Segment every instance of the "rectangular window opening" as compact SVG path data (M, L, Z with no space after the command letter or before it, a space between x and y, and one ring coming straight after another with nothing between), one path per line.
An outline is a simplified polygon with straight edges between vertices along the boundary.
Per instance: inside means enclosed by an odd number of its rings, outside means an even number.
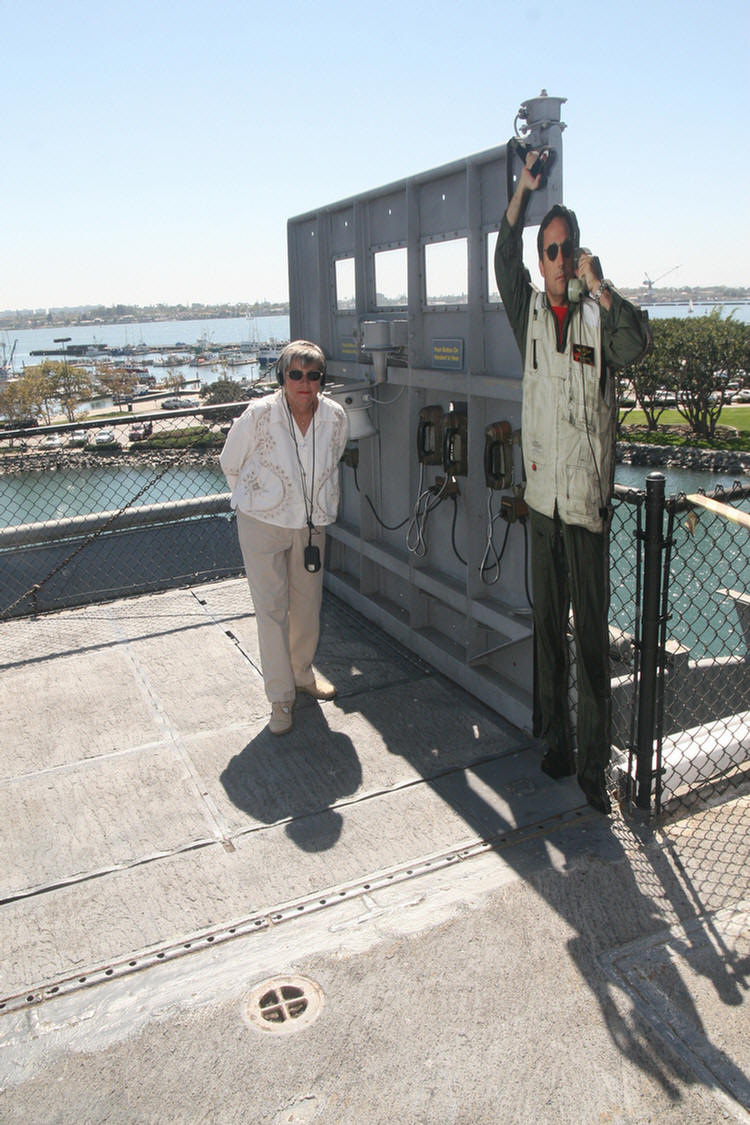
M335 260L335 273L336 307L339 311L355 309L356 305L355 272L355 258L343 258Z
M426 243L424 250L425 274L425 299L427 305L451 305L468 303L468 239L463 237L439 242Z
M408 286L407 251L404 246L392 249L374 252L374 266L376 297L376 307L381 308L396 306L405 307L408 302L407 296Z

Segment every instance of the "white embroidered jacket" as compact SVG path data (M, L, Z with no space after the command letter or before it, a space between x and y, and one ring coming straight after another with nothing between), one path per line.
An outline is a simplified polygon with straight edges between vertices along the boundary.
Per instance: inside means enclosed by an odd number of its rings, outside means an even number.
M220 456L220 464L232 492L231 506L260 521L288 528L304 528L311 499L313 525L317 527L335 522L339 500L339 463L348 439L348 418L342 406L334 400L321 395L312 422L304 436L288 411L282 388L273 394L251 403L232 425Z

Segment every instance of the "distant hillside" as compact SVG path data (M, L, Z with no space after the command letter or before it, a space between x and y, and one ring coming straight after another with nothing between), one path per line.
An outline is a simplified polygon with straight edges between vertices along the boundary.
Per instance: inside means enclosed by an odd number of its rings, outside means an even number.
M29 310L7 310L0 312L0 332L58 325L64 326L109 324L174 320L196 320L226 318L245 318L289 314L289 303L263 301L254 303L135 306L119 305L111 306L84 306ZM649 289L642 287L635 289L625 288L621 290L626 297L641 304L687 304L691 300L696 304L708 303L727 305L750 302L750 288L717 286Z
M671 288L652 288L650 292L643 286L636 289L623 288L620 290L624 296L641 304L687 304L692 300L694 304L722 304L727 305L750 302L750 289L745 287L732 287L718 286Z
M5 331L52 326L83 326L139 322L261 317L289 314L289 303L264 301L251 303L206 305L202 304L182 305L130 306L119 304L111 307L93 306L64 307L39 310L7 310L0 313L0 331Z

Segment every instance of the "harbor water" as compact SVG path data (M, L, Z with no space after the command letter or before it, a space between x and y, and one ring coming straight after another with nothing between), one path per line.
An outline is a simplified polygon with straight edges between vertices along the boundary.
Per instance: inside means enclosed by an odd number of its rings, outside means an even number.
M1 483L0 526L5 527L24 522L34 523L67 519L96 512L115 510L125 505L147 505L226 493L226 483L218 465L185 465L156 470L144 465L107 465L94 468L66 467L46 476L44 488L40 488L38 471L5 474ZM72 344L89 345L106 344L109 348L157 348L235 345L242 348L253 342L284 342L289 336L289 317L211 319L207 320L150 322L140 324L89 326L29 330L17 333L16 366L40 361L30 352L54 347L53 336L70 335ZM718 487L730 489L737 476L669 467L661 469L666 479L667 497L701 490L709 493ZM233 370L220 365L212 367L172 369L192 380L199 376L201 383L210 383L226 372L230 378L257 378L261 371L244 366ZM644 489L651 467L621 464L616 469L616 483L635 489ZM716 544L716 558L708 563L710 574L721 573L723 552L735 550L734 543ZM687 315L687 306L657 306L649 310L652 315ZM749 306L739 309L740 319L748 319ZM728 636L722 640L731 647L737 638ZM696 307L699 316L709 308Z
M186 320L172 320L89 325L51 326L3 333L6 350L10 351L15 344L13 367L18 373L26 366L39 363L42 357L31 353L60 350L63 345L54 341L69 336L67 347L103 347L114 350L126 349L136 356L149 355L149 349L175 348L187 351L199 348L209 350L225 346L244 347L289 340L289 316L243 317ZM201 373L203 381L211 381L210 375Z
M7 354L14 348L13 369L19 373L26 366L40 362L34 352L59 350L62 346L54 341L64 336L70 338L69 347L105 346L109 349L127 349L147 355L148 349L176 348L208 350L228 346L247 348L267 342L284 342L289 339L290 327L288 315L261 317L241 317L183 320L146 321L115 324L77 325L3 331L2 343ZM727 303L722 306L703 304L691 306L687 304L644 304L651 318L702 316L721 306L723 316L733 315L735 319L750 323L750 303ZM217 377L218 372L201 372L202 381L208 382Z
M3 475L0 490L0 526L5 527L22 522L31 523L65 519L100 511L111 511L125 504L143 505L220 494L227 491L226 482L218 465L182 465L156 470L147 466L109 464L90 468L65 467L47 475L44 488L39 488L39 471L21 472ZM720 486L729 490L736 478L728 474L665 467L659 470L666 477L666 495L674 495L702 490L709 492ZM647 475L654 470L645 466L617 465L616 482L629 488L644 489ZM149 482L153 482L134 500Z
M40 488L39 471L4 475L1 482L0 527L19 523L19 512L30 523L62 520L95 512L112 511L124 506L135 506L224 494L228 487L218 465L175 466L165 469L138 465L108 466L93 468L65 468L45 475L44 487ZM724 521L718 536L712 543L705 561L705 573L698 588L688 591L676 608L676 637L697 656L714 656L736 650L743 639L734 612L725 612L708 648L693 631L708 603L716 599L727 582L722 576L729 572L737 573L737 552L746 550L744 542L737 539L733 526ZM725 474L692 471L665 467L667 496L703 490L710 492L720 485L729 490L734 479ZM633 629L633 576L629 571L617 577L621 587L611 606L611 623L627 634ZM617 482L631 488L644 490L647 475L655 470L644 466L619 465L616 474ZM635 545L630 542L613 544L613 554L634 555ZM633 527L616 521L613 535L631 533Z

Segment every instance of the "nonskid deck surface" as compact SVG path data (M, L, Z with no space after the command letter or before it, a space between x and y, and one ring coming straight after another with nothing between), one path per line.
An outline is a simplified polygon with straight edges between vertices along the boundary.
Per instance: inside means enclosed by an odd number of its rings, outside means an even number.
M326 598L318 666L339 688L336 701L320 704L302 695L295 706L295 730L280 739L269 734L251 602L245 582L234 580L4 624L0 637L6 722L0 795L4 833L0 919L3 953L1 1000L127 961L132 954L178 944L188 935L212 932L235 922L268 917L288 903L318 904L328 891L362 886L379 873L403 879L415 863L516 833L581 808L575 785L555 786L538 769L538 753L532 740L427 667L333 598Z
M404 1122L672 1120L677 1100L690 1121L748 1120L750 1055L744 1034L749 938L750 794L660 827L600 816L583 804L574 778L554 783L539 770L540 749L531 739L430 669L334 598L325 600L319 666L340 691L333 703L299 698L290 736L269 735L248 587L236 580L4 624L0 631L3 702L0 880L0 1116L9 1122L84 1120ZM296 971L324 996L324 1013L282 1049L272 1036L249 1028L253 991Z

